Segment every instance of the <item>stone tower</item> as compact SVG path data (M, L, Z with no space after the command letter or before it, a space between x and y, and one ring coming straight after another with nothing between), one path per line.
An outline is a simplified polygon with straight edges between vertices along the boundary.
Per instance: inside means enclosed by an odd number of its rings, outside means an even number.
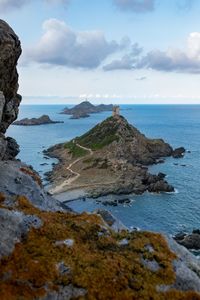
M115 105L114 107L113 105L113 118L115 116L119 116L120 112L120 107Z

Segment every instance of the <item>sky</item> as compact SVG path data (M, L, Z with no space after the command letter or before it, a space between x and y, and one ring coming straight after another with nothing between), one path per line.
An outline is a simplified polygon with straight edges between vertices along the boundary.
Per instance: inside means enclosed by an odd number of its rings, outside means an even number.
M158 103L164 104L171 103L200 103L200 0L195 0L0 0L0 18L8 22L21 40L23 52L18 65L18 70L20 77L20 87L19 92L23 95L23 104L42 104L77 103L81 100L87 99L95 103L122 103L126 104L143 103L153 104Z

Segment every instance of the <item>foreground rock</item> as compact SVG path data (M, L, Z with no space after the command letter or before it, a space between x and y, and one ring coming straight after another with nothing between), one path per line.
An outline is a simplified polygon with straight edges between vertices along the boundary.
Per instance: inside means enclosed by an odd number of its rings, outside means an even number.
M63 121L52 121L48 115L42 115L41 117L37 118L30 118L32 119L25 118L21 120L17 121L14 122L13 125L26 126L40 125L49 124L64 123Z
M180 245L182 245L188 249L199 250L200 250L200 230L196 229L198 230L192 230L194 231L190 234L182 233L177 234L174 238Z
M79 214L59 212L44 212L34 206L23 196L17 196L7 197L0 193L0 226L1 230L0 241L0 290L1 300L16 299L58 299L62 300L71 299L100 299L104 300L111 299L115 300L128 299L145 299L149 300L164 299L183 300L200 299L200 262L185 249L172 240L151 232L129 232L125 226L106 211L98 211L94 214Z
M76 119L85 118L91 116L88 114L93 113L99 113L105 111L112 111L113 107L113 105L105 105L103 104L95 106L88 101L85 101L77 105L70 109L66 107L61 113L64 114L72 115L71 119Z
M17 118L18 112L18 108L21 100L21 96L17 94L18 86L18 75L16 67L18 59L21 53L21 47L20 42L17 36L7 23L0 19L0 160L5 159L11 159L15 157L18 153L18 145L13 139L5 138L4 134L6 130L13 121ZM15 149L12 149L14 145Z
M146 191L153 192L173 192L175 188L166 182L165 178L165 174L151 175L148 171L147 165L156 164L163 157L167 157L172 155L173 151L172 147L161 139L148 139L134 127L130 125L124 117L117 115L107 119L82 136L77 138L70 142L57 145L49 149L45 154L59 159L60 163L54 166L53 172L48 173L48 178L53 184L53 188L50 192L62 192L64 188L66 190L73 188L85 188L90 196L95 198L109 194L127 194L131 193L140 194ZM69 170L68 165L74 167ZM58 188L62 185L62 189Z

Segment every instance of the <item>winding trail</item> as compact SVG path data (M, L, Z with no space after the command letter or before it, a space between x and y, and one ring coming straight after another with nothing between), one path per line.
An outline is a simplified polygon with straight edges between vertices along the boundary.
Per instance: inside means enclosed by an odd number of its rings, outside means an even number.
M73 176L66 180L62 183L54 188L50 189L48 193L55 194L62 192L65 187L71 184L80 177L80 173L73 171L72 168L75 164L84 159L85 159L85 156L82 157L77 159L70 164L69 165L66 169L66 170L70 171ZM76 147L77 146L80 148L89 152L89 156L92 156L93 154L93 153L92 149L88 148L85 147L80 145L81 144L76 143ZM73 142L74 143L75 143L74 139Z

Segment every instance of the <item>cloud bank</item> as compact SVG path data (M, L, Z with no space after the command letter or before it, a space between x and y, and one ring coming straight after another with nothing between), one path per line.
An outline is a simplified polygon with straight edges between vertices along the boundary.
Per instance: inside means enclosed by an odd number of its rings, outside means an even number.
M55 19L50 19L44 22L43 27L44 33L38 43L34 46L26 50L24 59L28 62L29 61L38 62L36 63L58 66L62 66L74 68L78 68L93 69L98 67L109 55L121 50L125 49L130 42L128 38L125 38L119 43L115 41L107 41L104 35L101 31L76 31L69 27L68 27L66 23Z
M104 66L104 70L107 71L123 69L125 70L136 69L150 69L160 71L171 72L194 73L200 73L200 32L194 32L189 35L187 42L187 46L185 50L170 48L166 51L154 50L142 55L142 47L135 56L130 53L124 56L118 60L114 60L108 64Z

